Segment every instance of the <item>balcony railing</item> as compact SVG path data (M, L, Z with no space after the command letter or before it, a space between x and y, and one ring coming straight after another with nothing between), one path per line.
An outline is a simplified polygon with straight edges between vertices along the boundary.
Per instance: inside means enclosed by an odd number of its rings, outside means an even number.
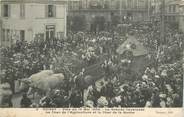
M72 12L73 10L73 12L78 11L100 11L98 12L103 11L121 11L119 10L126 11L146 11L149 9L145 8L121 8L123 9L115 8L99 8L101 9L93 8L80 8L76 9L75 7L75 9L69 8L71 9L67 9Z

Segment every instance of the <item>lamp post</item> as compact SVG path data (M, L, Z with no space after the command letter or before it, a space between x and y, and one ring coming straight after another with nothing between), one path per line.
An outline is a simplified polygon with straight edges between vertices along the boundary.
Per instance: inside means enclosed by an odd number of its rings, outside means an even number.
M2 46L2 20L0 16L0 48ZM2 53L0 52L0 61L2 61L3 58L2 58L2 55L1 55ZM0 74L2 73L2 66L0 65ZM0 81L0 83L2 82ZM0 50L0 51L2 51ZM0 80L2 80L0 79Z
M120 7L119 5L120 9L119 7L120 11L120 24L122 24L122 0L120 0Z
M0 48L2 45L2 20L0 16Z
M70 0L67 0L67 3L65 5L65 14L64 12L65 16L65 21L64 34L65 39L67 36L67 17L69 9L69 4Z
M150 21L150 13L151 1L149 0L147 0L147 9L148 21Z
M160 41L163 41L161 42L165 41L165 0L162 0L161 9L161 28Z

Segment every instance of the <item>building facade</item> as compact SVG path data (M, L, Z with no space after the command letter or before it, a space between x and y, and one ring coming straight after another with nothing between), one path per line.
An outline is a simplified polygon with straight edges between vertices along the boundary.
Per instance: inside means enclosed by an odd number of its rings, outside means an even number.
M173 24L174 27L175 25L177 29L179 26L180 11L180 4L181 0L166 0L165 3L165 22L171 24Z
M18 0L10 1L12 0L8 0L1 2L0 8L1 10L1 19L2 23L1 40L1 45L8 46L10 46L13 42L14 44L17 40L21 40L30 41L36 38L50 39L55 37L59 38L65 35L66 35L66 2L62 0L50 0L49 2L45 0Z
M69 10L69 17L81 16L83 20L84 19L85 19L87 23L86 25L87 29L91 29L89 28L94 26L91 25L94 25L94 22L98 22L100 23L103 22L98 20L102 19L103 20L105 24L103 25L106 25L113 20L120 20L117 22L122 23L123 23L128 20L131 21L145 21L149 20L150 10L150 0L85 0L71 1L69 0L68 8Z
M150 11L151 16L150 14L151 17L151 20L160 20L161 9L162 1L160 0L150 0L151 4Z
M184 31L184 1L182 1L179 6L179 16L180 14L179 21L179 28L183 33Z
M165 0L165 22L166 24L170 24L171 26L172 27L173 27L180 30L180 31L184 32L184 30L183 26L184 22L183 20L184 14L183 15L184 10L183 6L184 2L183 0Z
M152 16L151 15L152 20L156 20L160 21L161 19L162 11L164 15L164 21L166 25L172 25L170 26L178 29L182 29L182 31L184 31L182 27L184 22L182 22L183 16L183 11L184 13L183 7L184 1L182 0L152 0L151 6ZM163 12L162 10L163 8Z

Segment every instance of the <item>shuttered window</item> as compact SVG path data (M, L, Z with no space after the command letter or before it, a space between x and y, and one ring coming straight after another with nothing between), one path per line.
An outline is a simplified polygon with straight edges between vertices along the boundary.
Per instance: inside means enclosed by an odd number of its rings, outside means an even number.
M2 41L10 41L11 39L11 34L10 29L2 29Z
M20 30L20 39L21 41L25 40L25 31L24 30Z
M20 17L23 18L25 17L25 4L20 4Z
M46 17L56 17L56 6L52 5L46 5L45 9L46 13Z
M2 16L5 17L10 17L10 5L6 4L4 4L3 7L2 12Z
M5 29L2 29L2 41L5 41L6 36L5 38L6 33L5 35L6 32Z
M10 41L11 36L10 31L10 29L7 29L7 34L6 32L7 36L6 34L7 40L8 41Z

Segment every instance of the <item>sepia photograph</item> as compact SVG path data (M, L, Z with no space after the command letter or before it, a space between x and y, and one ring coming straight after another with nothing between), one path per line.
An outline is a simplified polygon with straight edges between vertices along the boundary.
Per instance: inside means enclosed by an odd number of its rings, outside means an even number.
M183 56L184 50L184 0L0 0L0 97L0 108L183 108L183 76L184 60Z

